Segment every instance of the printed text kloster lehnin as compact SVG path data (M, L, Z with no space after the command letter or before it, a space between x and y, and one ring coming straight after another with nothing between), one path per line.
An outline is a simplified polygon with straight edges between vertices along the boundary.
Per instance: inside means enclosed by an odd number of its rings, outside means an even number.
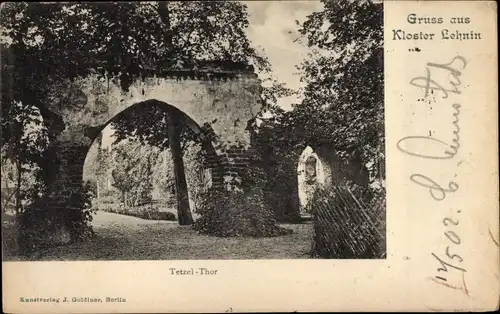
M436 25L448 23L455 28L448 27L440 29L438 33L434 32L434 28L430 31L425 31L425 29L419 30L419 31L403 29L392 29L392 33L391 36L392 40L441 40L445 41L450 40L455 40L459 41L468 40L481 40L482 38L481 33L471 29L464 29L463 26L471 23L471 19L468 17L453 17L445 20L443 17L428 17L419 16L414 13L407 15L406 21L410 24L419 26L423 28Z

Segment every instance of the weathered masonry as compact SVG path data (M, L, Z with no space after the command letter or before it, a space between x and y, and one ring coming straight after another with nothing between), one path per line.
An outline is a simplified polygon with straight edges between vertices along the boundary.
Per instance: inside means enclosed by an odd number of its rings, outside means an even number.
M65 85L58 86L53 95L50 109L62 117L65 128L58 137L57 144L61 161L65 161L60 170L61 179L68 176L68 182L81 182L83 163L87 152L94 139L115 116L134 105L163 104L167 107L173 107L188 117L186 121L192 129L213 146L216 160L225 166L223 172L218 173L218 179L213 178L215 183L229 182L239 167L244 166L245 155L250 145L250 134L246 129L248 121L254 117L261 108L260 89L260 82L254 72L228 71L216 73L205 71L180 71L166 78L151 77L134 82L125 92L118 83L94 76Z
M239 171L247 166L250 143L250 135L247 129L248 123L261 109L260 81L252 69L234 71L212 70L180 70L161 77L146 77L132 82L128 88L122 88L119 81L92 76L55 86L50 97L50 111L59 116L64 126L51 145L54 152L54 162L51 167L52 179L49 183L49 191L57 191L57 200L53 200L52 209L64 211L73 192L82 186L83 176L83 167L87 152L94 140L102 130L114 117L133 106L159 105L183 120L200 138L208 153L207 166L211 171L212 185L231 189L238 185Z

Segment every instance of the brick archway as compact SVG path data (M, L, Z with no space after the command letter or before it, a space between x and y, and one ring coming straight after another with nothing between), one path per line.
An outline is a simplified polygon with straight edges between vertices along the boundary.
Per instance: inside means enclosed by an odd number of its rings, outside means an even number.
M99 134L108 126L121 117L129 115L130 110L141 108L147 109L154 106L169 113L173 114L181 120L183 124L187 127L197 136L198 140L202 147L204 159L203 164L203 169L211 169L212 186L218 187L222 186L222 182L224 173L224 169L221 160L224 156L217 153L217 149L222 146L218 137L210 124L206 123L201 127L196 121L176 106L159 101L155 99L151 99L133 105L125 109L117 114L101 126L93 128L87 133L93 143ZM164 136L168 137L166 129Z
M55 188L63 189L68 186L73 186L81 184L83 173L83 165L90 147L98 135L107 126L120 115L126 114L129 109L134 106L130 106L110 119L105 123L99 126L86 128L76 127L67 127L62 133L57 140L51 144L51 149L55 151L55 158L51 172L54 174ZM162 106L168 111L174 112L183 119L186 124L199 138L207 157L207 166L213 169L214 173L212 174L215 186L221 184L224 173L222 159L226 156L217 152L217 148L222 147L219 140L210 124L206 123L201 127L190 117L176 107L156 100L149 100L133 105L136 106L145 106L153 104ZM58 164L60 169L55 169Z
M83 180L83 167L87 153L95 138L101 131L116 115L137 104L147 105L160 102L169 106L170 110L177 110L190 118L185 120L200 135L207 150L211 152L207 162L216 170L212 174L213 183L221 185L228 190L238 184L239 170L248 166L248 156L251 152L250 147L250 134L247 128L247 122L255 117L262 105L260 79L250 70L224 71L206 70L190 70L167 73L160 77L155 76L136 79L127 90L123 90L117 80L93 75L69 82L60 82L54 85L47 98L47 110L56 117L61 127L58 134L53 134L47 156L45 167L47 190L43 203L44 213L28 214L26 219L40 221L40 228L47 231L41 240L55 244L59 241L53 237L59 227L68 229L74 239L81 235L80 227L86 218L80 207L79 198Z
M209 123L200 126L197 122L177 107L157 100L153 99L141 102L128 107L111 118L102 125L88 128L83 130L75 126L66 128L57 140L50 147L56 152L56 157L50 165L54 180L49 183L48 189L50 193L59 195L54 199L49 199L50 206L56 217L58 212L67 211L71 198L83 188L83 170L86 157L92 144L102 130L118 117L125 114L136 106L157 106L167 111L167 116L172 115L179 119L198 136L205 156L203 167L210 170L213 187L222 188L228 175L238 175L233 172L232 163L228 161L228 156L234 155L231 149L227 150L221 149L222 145L219 138ZM63 225L63 229L71 229L71 226Z

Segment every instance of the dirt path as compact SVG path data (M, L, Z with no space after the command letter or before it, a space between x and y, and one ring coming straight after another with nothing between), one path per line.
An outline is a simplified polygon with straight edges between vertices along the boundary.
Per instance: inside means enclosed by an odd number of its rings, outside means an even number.
M94 215L91 223L94 228L96 232L104 230L125 231L123 230L134 231L139 231L147 225L162 225L165 227L176 227L178 222L171 221L167 221L149 220L143 219L136 217L101 211L97 211Z
M311 245L311 224L283 225L281 226L294 230L292 234L278 237L264 238L241 237L235 238L220 238L198 234L189 226L179 226L176 222L168 221L156 221L146 220L134 217L99 211L95 214L92 224L96 233L95 237L91 240L66 246L47 249L40 252L32 259L39 260L150 260L215 259L293 259L308 258Z

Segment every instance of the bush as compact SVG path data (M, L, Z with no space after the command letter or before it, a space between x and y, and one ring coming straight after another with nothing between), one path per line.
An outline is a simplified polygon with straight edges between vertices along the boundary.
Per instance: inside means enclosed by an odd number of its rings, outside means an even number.
M240 236L248 236L257 237L276 236L289 233L292 231L277 226L273 214L264 204L261 190L258 188L253 189L246 193L233 191L225 191L212 188L207 192L201 194L197 206L197 213L201 216L194 222L194 229L202 233L221 237Z
M279 163L275 163L270 169L266 177L267 181L265 186L264 195L266 204L272 211L276 219L281 222L289 222L296 223L301 221L299 206L298 191L297 168L297 163L283 158Z
M346 186L317 189L309 205L313 215L314 235L312 254L314 257L351 259L362 258L385 258L386 251L385 218L385 191L376 194L359 186L355 188Z
M241 170L232 183L227 182L224 188L211 187L206 191L199 194L197 198L196 212L200 217L194 222L194 229L202 233L221 237L242 236L262 237L275 236L291 233L292 231L278 226L274 212L271 209L264 201L264 195L262 187L266 184L266 174L261 165L261 160L254 155L250 155L247 167Z
M114 189L103 189L100 193L100 197L107 197L119 199L121 197L121 193L118 191Z
M298 178L297 167L300 155L300 151L295 147L289 147L283 143L277 144L276 133L272 130L267 130L265 126L260 132L253 134L253 147L255 150L254 160L263 171L259 174L263 180L261 187L263 188L265 204L273 213L276 220L280 222L296 223L301 221L299 206L298 183Z
M150 206L129 207L117 206L104 206L99 209L104 211L118 214L136 217L143 219L152 220L161 220L176 221L177 219L175 214L171 212L167 212L156 210Z
M92 180L88 180L84 182L84 186L85 185L88 187L88 191L93 199L94 198L97 196L97 182Z
M93 210L91 204L92 193L89 185L85 184L77 188L67 188L50 192L42 197L36 199L20 214L19 221L20 226L19 239L20 254L28 254L41 247L61 245L86 239L94 235L91 224ZM63 204L63 208L56 205Z

